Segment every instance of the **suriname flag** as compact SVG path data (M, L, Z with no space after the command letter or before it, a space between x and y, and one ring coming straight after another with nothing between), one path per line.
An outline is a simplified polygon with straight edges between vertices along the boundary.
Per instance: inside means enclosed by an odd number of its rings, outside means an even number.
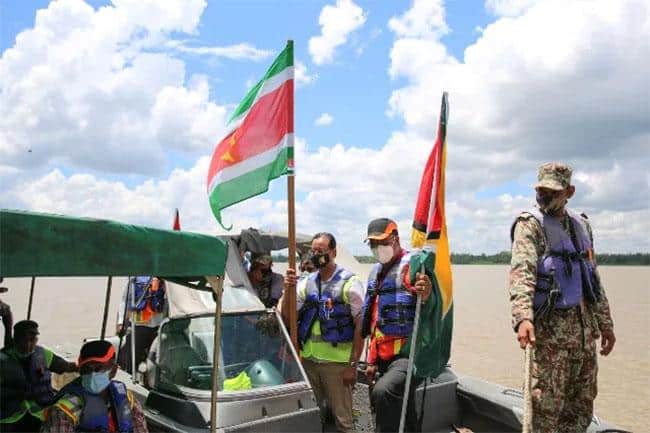
M210 206L217 220L222 225L221 210L249 198L267 191L271 180L293 172L294 136L294 78L293 41L288 41L287 45L275 60L262 79L249 91L229 119L230 131L217 145L212 157L207 178L207 187Z

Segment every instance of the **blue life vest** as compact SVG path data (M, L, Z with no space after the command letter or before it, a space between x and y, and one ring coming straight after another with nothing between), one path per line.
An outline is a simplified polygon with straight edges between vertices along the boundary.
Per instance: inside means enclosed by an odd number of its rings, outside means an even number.
M338 266L330 280L322 284L319 271L312 273L307 277L306 286L305 300L298 314L298 340L303 345L311 335L311 330L316 319L320 321L321 336L322 340L331 343L335 346L340 342L348 342L353 340L354 332L354 323L349 303L344 301L343 290L346 283L354 274Z
M148 276L136 276L131 279L132 288L134 296L135 304L134 311L143 311L148 304L153 311L158 312L162 312L165 305L165 291L166 289L164 280L159 280L160 284L157 291L150 291L151 283L153 278Z
M76 430L78 432L109 432L109 418L108 409L104 400L100 394L93 394L87 391L81 384L79 378L62 389L61 394L64 395L67 393L73 394L81 398L83 405ZM121 433L129 433L133 432L133 418L127 395L127 389L124 383L118 381L112 380L108 387L111 402L111 408L116 416L117 430Z
M363 312L363 326L362 333L364 337L370 335L372 305L378 296L378 305L377 326L384 335L393 336L409 336L413 330L415 313L416 296L406 289L403 285L403 273L407 271L407 267L410 261L411 253L406 253L385 272L385 276L379 281L383 266L380 262L374 265L369 275L366 295Z
M13 348L3 349L2 364L2 378L0 392L0 419L8 417L21 410L23 401L35 401L42 409L53 403L55 395L51 385L51 373L47 365L45 351L42 346L37 346L29 359L29 375L25 376L25 371Z
M545 239L545 252L538 258L537 269L537 280L533 304L536 316L543 316L553 309L567 309L579 306L584 297L588 302L596 302L600 297L600 283L596 277L593 255L592 243L585 223L579 215L567 210L571 233L567 233L559 219L545 214L536 208L529 212L541 225Z

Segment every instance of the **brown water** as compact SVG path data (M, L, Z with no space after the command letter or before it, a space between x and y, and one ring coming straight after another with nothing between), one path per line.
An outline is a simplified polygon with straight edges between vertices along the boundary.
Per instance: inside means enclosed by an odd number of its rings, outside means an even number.
M613 352L606 358L600 357L599 393L596 403L596 412L603 418L638 433L647 431L650 423L650 343L647 335L650 330L650 267L600 267L614 318L617 342ZM464 265L454 267L455 308L453 349L451 363L455 371L519 389L523 379L523 353L519 348L509 322L509 305L507 291L507 266L481 266ZM74 356L83 338L100 334L107 278L72 278L62 279L44 278L37 280L32 318L41 324L41 342L68 356ZM0 296L3 300L11 305L16 321L26 316L30 279L6 279L3 285L10 287L10 292ZM108 333L113 335L118 302L126 280L117 277L113 282L113 291L108 322ZM282 271L282 267L277 265L277 271Z

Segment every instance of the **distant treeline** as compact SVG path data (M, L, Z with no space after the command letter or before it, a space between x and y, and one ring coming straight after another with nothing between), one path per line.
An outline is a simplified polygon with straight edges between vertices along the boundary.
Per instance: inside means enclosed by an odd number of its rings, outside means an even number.
M494 264L509 264L511 259L511 254L508 250L499 253L490 255L482 254L452 253L451 260L453 264L483 264L487 265ZM650 253L614 254L603 253L596 256L599 265L623 265L650 266ZM377 261L371 256L355 256L360 263L374 263ZM272 256L275 262L283 263L289 261L286 255Z

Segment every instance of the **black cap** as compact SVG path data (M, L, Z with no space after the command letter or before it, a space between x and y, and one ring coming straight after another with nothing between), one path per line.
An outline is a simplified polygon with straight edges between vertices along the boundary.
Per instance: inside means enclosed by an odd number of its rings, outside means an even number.
M397 224L392 220L388 218L379 218L371 221L368 226L367 235L366 241L371 240L383 240L390 236L393 232L398 230Z
M38 325L37 322L30 320L23 320L15 323L13 330L15 336L22 335L32 334L33 335L39 335Z
M94 340L86 343L82 346L78 360L78 365L80 366L88 362L93 361L104 363L109 362L116 354L115 348L109 341L103 340Z

